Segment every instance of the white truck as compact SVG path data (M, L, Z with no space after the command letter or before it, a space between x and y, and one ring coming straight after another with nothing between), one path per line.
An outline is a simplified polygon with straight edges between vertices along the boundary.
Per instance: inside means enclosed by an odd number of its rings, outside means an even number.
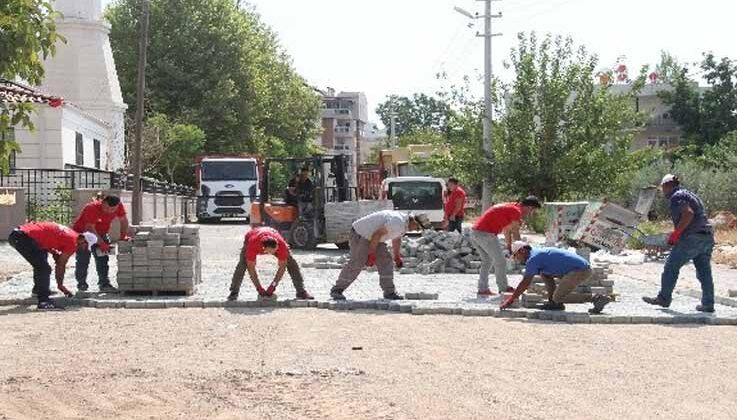
M444 179L427 176L400 176L384 179L382 183L382 198L393 201L394 210L426 214L429 218L435 228L441 228L444 218L444 200L446 188Z
M250 156L243 157L215 156L198 157L196 163L196 174L198 186L197 193L197 214L199 222L213 221L225 218L245 218L250 220L251 203L257 200L260 193L260 162L258 158Z

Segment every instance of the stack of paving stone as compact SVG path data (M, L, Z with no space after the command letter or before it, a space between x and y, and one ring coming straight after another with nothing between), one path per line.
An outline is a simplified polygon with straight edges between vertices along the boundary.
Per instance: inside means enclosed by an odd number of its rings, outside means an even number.
M117 280L120 291L125 292L137 291L146 292L182 292L186 294L192 294L197 286L201 281L201 269L199 227L194 225L174 225L170 226L132 226L135 235L132 242L122 242L118 244L118 269Z
M404 237L402 243L401 254L404 258L405 265L399 273L404 274L420 274L427 275L437 273L445 273L454 274L458 273L475 274L480 273L481 261L478 252L471 242L470 237L470 231L466 230L463 234L443 231L425 230L419 238ZM517 267L513 261L508 260L507 272L514 272ZM500 246L505 247L504 240L500 237Z
M615 297L613 287L615 282L607 277L611 273L608 264L597 264L592 267L594 274L590 280L580 285L570 294L565 298L565 303L579 303L590 302L595 294L600 294ZM547 301L547 290L544 282L541 277L536 276L528 289L521 297L521 305L527 308L532 308L539 304Z

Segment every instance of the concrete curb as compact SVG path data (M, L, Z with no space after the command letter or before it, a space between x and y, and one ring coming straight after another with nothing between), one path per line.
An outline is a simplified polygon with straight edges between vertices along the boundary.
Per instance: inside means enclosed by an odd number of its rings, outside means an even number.
M455 306L417 306L408 302L368 301L343 301L269 300L241 301L199 300L164 300L158 299L140 300L89 299L67 298L58 298L57 301L67 307L86 307L100 309L165 309L178 308L182 309L227 308L247 309L266 308L306 308L325 309L337 311L352 311L356 310L382 312L391 312L415 315L436 315L472 317L489 317L572 324L609 324L692 325L726 325L737 326L737 318L728 318L704 314L665 316L636 316L592 315L585 313L579 313L548 311L529 311L514 309L501 311L495 308L462 308ZM35 306L37 300L30 298L0 300L0 306ZM685 295L698 298L701 292L681 293ZM731 299L735 304L725 306L737 306L737 299Z

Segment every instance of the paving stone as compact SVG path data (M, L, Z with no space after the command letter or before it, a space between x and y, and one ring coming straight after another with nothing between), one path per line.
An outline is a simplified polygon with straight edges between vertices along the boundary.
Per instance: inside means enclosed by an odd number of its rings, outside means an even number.
M185 302L180 300L169 300L165 301L165 307L168 308L181 308L185 307Z
M653 317L645 316L634 316L630 317L630 323L635 324L653 324L654 322Z
M399 308L399 312L404 313L411 313L413 308L413 305L404 305L400 304L398 306Z
M414 307L411 312L414 315L424 315L428 314L428 308Z
M605 315L591 315L590 318L590 323L595 324L610 324L611 322L611 318Z
M123 302L108 300L96 300L96 304L95 307L99 309L113 309L123 307Z
M631 317L629 316L612 316L610 319L612 324L630 324L631 322Z
M225 306L225 302L220 300L205 300L203 306L206 308L214 308L223 307Z
M145 308L150 309L161 309L166 308L166 302L162 301L145 301Z
M589 314L577 313L575 314L567 314L566 317L566 322L571 323L578 323L576 324L585 323L591 323L591 318Z
M127 309L141 309L148 308L147 303L148 302L142 301L126 301L124 307Z
M292 300L294 301L289 301L289 305L290 307L299 308L307 308L308 306L308 301L302 300Z
M737 325L737 318L718 318L720 317L714 319L714 325Z
M323 309L328 309L329 307L330 302L324 301L319 301L317 302L318 308Z

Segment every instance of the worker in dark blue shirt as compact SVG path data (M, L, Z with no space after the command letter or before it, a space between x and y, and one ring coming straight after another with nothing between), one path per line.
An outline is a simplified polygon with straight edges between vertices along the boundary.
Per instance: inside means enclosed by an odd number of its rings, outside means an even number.
M549 301L540 308L546 310L565 310L564 300L577 286L586 282L593 276L593 272L588 261L575 253L567 250L549 247L533 249L530 245L522 241L515 241L512 245L512 255L515 261L526 265L523 278L511 297L501 303L500 309L506 309L529 287L536 275L540 275L546 286ZM592 299L594 307L588 311L592 314L600 314L605 306L612 301L608 296L596 294Z
M702 297L701 304L696 307L696 311L707 312L714 312L714 288L711 265L711 258L715 242L712 228L708 221L703 203L697 195L681 187L678 177L668 174L662 179L661 186L663 193L669 201L669 207L674 230L670 235L668 241L673 247L666 261L661 278L661 289L656 298L643 297L644 301L650 304L668 307L672 299L672 294L677 282L680 270L688 261L693 261L697 278L701 284L702 290Z

